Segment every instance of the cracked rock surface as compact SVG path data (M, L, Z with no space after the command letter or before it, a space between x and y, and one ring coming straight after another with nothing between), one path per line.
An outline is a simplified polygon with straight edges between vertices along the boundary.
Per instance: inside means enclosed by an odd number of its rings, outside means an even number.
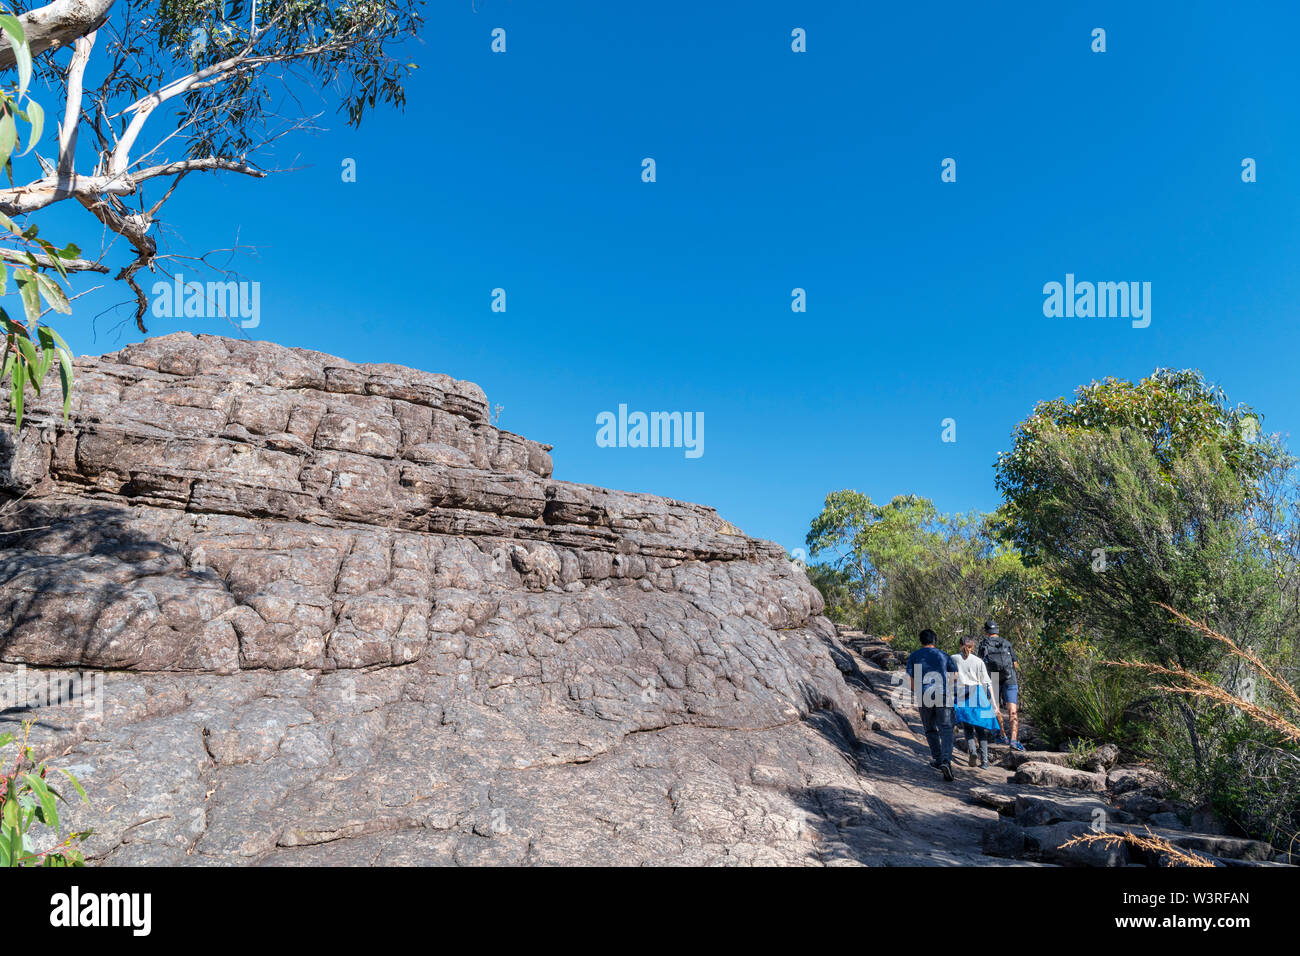
M907 726L867 683L846 681L845 653L813 587L776 545L747 537L706 506L552 480L550 447L495 428L477 385L393 365L366 365L283 346L177 333L78 362L71 418L64 423L53 388L29 406L22 432L0 431L0 675L27 694L0 717L5 731L32 717L34 746L82 779L93 801L68 815L75 828L94 826L87 857L106 864L558 864L980 862L979 827L994 813L883 774L893 736L874 759L863 739ZM955 843L919 812L929 799L969 824Z

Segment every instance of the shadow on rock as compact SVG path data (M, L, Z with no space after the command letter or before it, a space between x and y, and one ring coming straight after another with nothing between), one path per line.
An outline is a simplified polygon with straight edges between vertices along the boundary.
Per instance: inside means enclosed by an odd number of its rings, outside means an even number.
M127 510L90 504L72 505L9 497L0 506L0 660L50 667L81 665L104 667L127 667L141 663L150 627L162 623L164 595L157 593L157 583L170 578L199 580L207 575L187 574L185 556L175 548L131 529Z

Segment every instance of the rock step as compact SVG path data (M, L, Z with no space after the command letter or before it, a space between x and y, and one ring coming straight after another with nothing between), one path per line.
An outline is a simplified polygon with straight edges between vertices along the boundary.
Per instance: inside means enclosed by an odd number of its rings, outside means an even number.
M1044 786L1101 793L1106 792L1107 775L1103 773L1094 773L1057 764L1038 761L1029 761L1020 765L1014 776L1014 782L1025 785Z

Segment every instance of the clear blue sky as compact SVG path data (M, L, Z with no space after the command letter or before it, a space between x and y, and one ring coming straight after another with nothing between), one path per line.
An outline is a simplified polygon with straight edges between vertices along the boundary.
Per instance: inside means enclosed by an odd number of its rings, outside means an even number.
M995 507L992 462L1034 404L1102 376L1140 377L1159 365L1194 366L1266 414L1266 429L1292 432L1300 421L1297 375L1300 213L1300 15L1278 3L902 4L512 2L432 3L405 114L376 111L358 132L327 111L323 132L279 144L278 162L305 168L263 181L191 177L168 208L170 225L194 252L239 241L259 248L239 269L262 284L262 324L248 335L367 361L395 361L476 381L504 408L501 426L553 445L556 477L708 503L747 532L798 547L828 490L851 486L881 501L904 491L931 497L945 511ZM1136 330L1124 319L1045 319L1042 286L1070 271L1081 279L1152 282L1152 325ZM597 448L595 416L624 402L633 409L703 411L706 452ZM111 351L140 336L96 311L124 296L116 289L80 300L67 336L78 353ZM152 320L151 331L232 332L224 319ZM57 235L91 246L98 234L79 216ZM507 29L507 54L489 51L492 28ZM1241 182L1242 157L1258 160L1258 183ZM790 312L792 288L807 289L808 313ZM792 28L807 29L808 53L790 51ZM1092 28L1107 29L1107 53L1090 52ZM940 183L943 158L957 159L958 182ZM507 289L508 312L490 311L492 288ZM642 158L657 160L657 183L641 183ZM957 420L957 443L941 443L941 420ZM343 158L357 159L358 182L341 182Z

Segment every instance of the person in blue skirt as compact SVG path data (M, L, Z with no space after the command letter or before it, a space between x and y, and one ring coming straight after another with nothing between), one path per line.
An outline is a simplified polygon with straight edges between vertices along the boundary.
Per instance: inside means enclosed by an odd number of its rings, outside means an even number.
M984 660L974 654L975 641L973 636L967 635L960 640L960 652L951 656L957 670L954 705L954 723L963 729L968 756L968 766L976 765L976 743L978 742L981 768L989 768L988 743L994 729L1002 731L1001 715L994 704L992 682Z

